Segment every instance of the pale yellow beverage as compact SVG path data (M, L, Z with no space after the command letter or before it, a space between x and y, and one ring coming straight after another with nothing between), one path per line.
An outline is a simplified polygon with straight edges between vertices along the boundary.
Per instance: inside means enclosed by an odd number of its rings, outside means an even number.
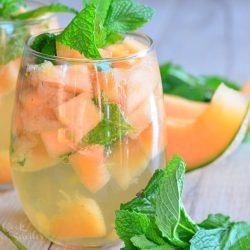
M113 58L96 61L76 60L41 55L30 49L28 45L25 50L22 68L18 83L17 101L14 115L12 135L12 162L14 182L23 207L28 217L37 230L52 241L65 245L88 246L103 246L115 242L117 238L114 228L115 214L121 203L129 200L142 190L157 168L164 166L165 158L163 97L158 64L150 39L143 35L127 35L124 41L102 49L102 54ZM57 54L64 55L76 52L62 46L57 46Z

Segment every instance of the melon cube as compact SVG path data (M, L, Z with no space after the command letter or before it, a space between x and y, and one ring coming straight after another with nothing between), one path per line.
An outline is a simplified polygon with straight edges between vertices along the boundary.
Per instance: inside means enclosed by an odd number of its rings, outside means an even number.
M11 169L9 155L9 151L7 150L1 150L0 153L0 184L7 184L12 182L11 173Z
M56 109L56 113L59 121L66 126L71 130L75 137L75 141L78 142L91 130L102 120L102 114L100 110L96 106L92 100L92 97L86 93L82 93L76 97L62 104Z
M94 199L86 198L81 196L64 202L60 205L60 210L58 214L51 218L50 227L50 237L63 240L77 239L84 238L94 238L101 237L105 236L106 232L106 227L102 213L98 205Z
M75 154L70 156L69 158L72 165L77 174L80 178L81 181L88 190L94 193L98 191L103 187L104 187L109 180L110 179L110 175L104 163L104 147L100 145L94 145L92 146L82 150Z
M124 190L128 189L130 185L137 182L138 178L144 171L147 167L150 159L148 155L146 155L138 140L133 140L128 138L124 138L123 141L119 141L113 146L112 153L107 160L107 166L112 176L115 180L118 185Z

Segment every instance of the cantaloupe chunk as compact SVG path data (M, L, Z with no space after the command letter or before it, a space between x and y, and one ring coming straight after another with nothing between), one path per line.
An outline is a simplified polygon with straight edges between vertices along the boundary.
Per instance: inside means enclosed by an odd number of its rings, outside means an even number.
M20 58L16 59L17 60L12 61L5 65L0 65L0 77L1 81L0 88L0 96L1 94L5 94L7 93L15 88L18 75L19 71L20 63Z
M50 237L57 239L65 240L85 238L94 238L101 237L105 236L106 232L106 228L103 216L101 211L97 203L93 199L87 198L81 196L77 198L67 201L61 204L59 213L52 218L50 222Z
M94 193L95 193L101 189L102 187L106 185L110 178L110 175L104 163L105 158L104 157L104 147L100 145L94 145L90 147L82 150L74 154L69 157L71 163L78 176L79 176L81 181L88 190Z
M8 184L12 182L11 173L11 169L9 155L9 151L7 150L4 150L0 151L0 184Z
M166 118L170 118L191 119L189 120L195 119L205 111L205 110L209 105L209 104L202 102L197 102L185 99L185 98L169 95L164 94L164 98L165 112Z
M238 146L244 137L249 117L249 102L247 97L240 93L229 88L222 84L217 90L212 100L212 101L201 115L191 123L181 123L171 122L171 119L166 119L166 127L167 131L166 142L168 146L167 149L167 158L171 160L173 154L177 154L184 158L187 164L188 171L189 170L206 165L216 159L226 151L231 152L234 148Z
M125 190L134 183L136 183L139 177L144 171L147 167L150 159L150 156L146 154L144 150L141 146L139 140L133 140L129 138L124 138L123 141L119 141L113 146L111 155L107 160L107 166L112 176L120 187Z
M56 118L56 117L54 113L53 108L56 104L52 105L50 101L54 101L53 99L49 99L48 96L44 95L39 95L39 93L35 91L30 91L28 90L27 92L23 92L22 96L20 98L21 108L20 106L21 112L20 114L22 122L24 131L40 133L41 131L53 129L60 127L60 125Z
M45 131L40 134L42 141L50 157L55 158L60 157L60 156L68 153L74 150L74 146L72 138L70 132L68 134L66 129L62 128L61 129L57 129L48 131Z
M91 130L102 120L102 113L96 106L93 101L91 96L86 93L82 93L76 97L62 104L56 109L56 113L59 121L66 126L71 130L75 137L75 141L78 142Z
M29 65L28 70L28 76L27 80L32 86L37 87L40 85L45 85L51 87L64 89L64 90L74 94L78 94L84 92L92 92L92 87L87 65L80 64L70 65L54 65L50 62L45 62L40 65Z
M51 158L48 154L43 144L39 143L31 149L26 152L21 152L21 156L17 154L14 154L12 161L14 167L16 171L29 172L37 171L51 167L52 167L57 165L59 161L58 159ZM22 165L20 165L20 162L22 162Z

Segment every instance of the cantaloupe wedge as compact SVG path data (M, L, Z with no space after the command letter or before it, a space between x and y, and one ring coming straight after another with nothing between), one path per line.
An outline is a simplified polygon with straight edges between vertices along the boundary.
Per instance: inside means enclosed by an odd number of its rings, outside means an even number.
M11 169L9 155L9 151L7 150L4 150L0 151L0 184L7 184L12 182L11 173Z
M189 120L195 119L202 114L209 105L209 104L202 102L197 102L185 99L185 98L165 94L164 96L165 114L167 119L170 118L191 119Z
M95 193L101 189L108 182L110 178L110 175L104 163L105 158L104 157L104 147L100 145L94 145L90 147L82 150L74 154L69 157L71 163L78 176L79 176L81 181L88 190L94 193Z
M66 240L82 238L92 238L101 237L105 236L106 232L106 228L103 216L101 211L97 203L92 199L86 198L81 196L71 200L67 201L60 205L60 212L56 215L50 220L50 237L57 239Z
M45 62L40 65L30 65L28 68L28 81L32 86L37 87L41 85L45 85L51 87L64 89L64 90L74 94L78 94L84 92L92 92L92 87L87 65L78 64L72 65L54 65L50 62Z
M249 102L247 97L240 93L229 88L222 84L216 92L210 104L200 116L192 122L185 124L185 122L180 123L166 119L167 134L166 138L167 146L167 158L170 160L173 154L177 154L184 158L187 164L188 170L206 165L216 159L224 153L230 152L241 143L246 131L249 118Z
M125 191L131 184L136 183L141 174L142 174L148 165L150 159L150 155L147 155L143 148L138 140L133 140L129 138L126 138L121 141L117 142L113 147L111 156L107 160L107 166L112 176L115 180L118 185Z
M85 135L97 125L102 119L102 112L97 108L92 99L92 96L87 93L82 93L76 97L60 105L55 111L59 121L66 126L67 126L74 136L74 141L78 143L83 137Z

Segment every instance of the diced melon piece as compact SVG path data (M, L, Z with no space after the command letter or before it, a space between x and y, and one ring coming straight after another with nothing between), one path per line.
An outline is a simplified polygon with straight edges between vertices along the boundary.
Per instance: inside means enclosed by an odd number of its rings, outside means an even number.
M211 102L202 114L192 121L185 124L185 122L179 123L171 121L171 117L166 119L166 125L167 133L166 137L167 149L167 158L171 159L174 154L177 154L184 158L187 164L187 170L190 170L207 165L209 163L214 161L226 152L231 152L239 146L244 137L249 119L249 102L248 98L239 92L231 89L222 84L215 93Z
M11 173L11 169L9 155L9 151L7 150L4 150L0 151L0 184L7 184L12 182Z
M62 104L57 108L56 113L60 122L66 126L71 130L75 137L75 142L79 142L82 138L85 135L91 130L100 122L102 118L102 114L100 110L96 106L93 101L91 96L86 93L82 93L76 97Z
M12 161L14 167L16 171L29 172L37 171L51 167L52 167L58 164L58 160L56 159L51 158L48 154L43 144L39 143L34 147L26 152L21 152L21 154L22 159L18 154L14 154ZM17 163L21 161L23 161L22 167Z
M71 152L74 148L73 140L71 139L71 135L68 136L67 131L65 133L65 129L63 128L61 129L52 130L48 131L45 131L41 133L41 138L50 157L55 158L65 154Z
M58 128L60 125L56 118L56 117L53 110L53 105L51 105L51 101L56 101L47 97L49 96L43 95L39 95L38 92L32 91L28 91L23 93L24 94L20 97L21 109L21 115L23 127L25 131L33 132L37 132L38 133L42 131L47 130Z
M153 58L145 58L143 62L135 67L131 70L126 70L116 69L112 70L114 71L115 80L117 84L122 85L125 92L126 101L125 106L126 104L126 109L125 109L128 114L132 112L143 102L151 95L161 82L158 65L155 63Z
M197 102L189 100L186 99L181 97L169 95L164 95L164 97L165 113L167 118L173 118L190 119L195 119L205 111L205 110L209 105L209 104L201 102Z
M64 90L74 94L78 94L84 92L92 92L92 87L89 74L87 65L80 64L70 65L54 65L50 62L46 62L40 65L30 65L28 68L28 80L32 86L37 87L40 85L45 85L51 87L64 89Z
M103 216L101 211L97 203L93 199L82 197L77 197L77 198L67 201L60 206L60 211L58 214L51 218L50 225L50 237L57 239L66 240L82 238L94 238L101 237L105 236L106 232L106 228Z
M15 89L17 79L19 71L20 63L20 58L19 58L14 61L12 61L5 65L0 65L0 77L1 81L0 88L0 95L3 94L4 94L14 89Z
M136 109L127 115L127 117L126 117L129 123L135 130L136 135L141 133L153 120L157 114L154 113L152 109L156 104L154 98L155 97L151 95L143 101ZM133 139L134 135L133 133L132 133L130 133Z
M90 147L82 150L75 154L70 156L69 158L72 165L77 174L80 178L81 181L87 189L94 193L98 191L109 181L110 177L110 175L104 163L104 147L100 145L94 145Z
M147 46L144 44L138 41L131 37L126 37L124 41L123 42L124 46L128 49L130 54L133 54L143 50L147 49Z
M56 48L57 56L67 58L83 59L86 57L78 51L69 47L70 46L63 45L62 43L58 42L56 42Z
M133 140L128 138L124 138L123 140L118 142L113 146L111 155L107 160L107 166L112 176L120 187L125 190L134 183L136 183L139 177L144 171L147 167L150 159L149 155L146 155L138 140Z

